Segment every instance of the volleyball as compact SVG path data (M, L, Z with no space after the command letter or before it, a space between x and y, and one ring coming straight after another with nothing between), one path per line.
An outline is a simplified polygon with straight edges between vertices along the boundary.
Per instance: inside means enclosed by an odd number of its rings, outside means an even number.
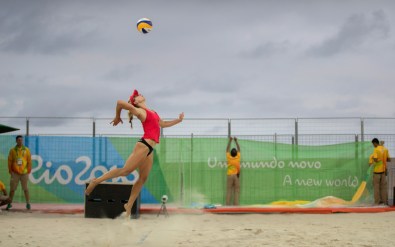
M141 33L145 34L149 33L152 29L152 23L150 19L146 18L142 18L137 21L137 30Z

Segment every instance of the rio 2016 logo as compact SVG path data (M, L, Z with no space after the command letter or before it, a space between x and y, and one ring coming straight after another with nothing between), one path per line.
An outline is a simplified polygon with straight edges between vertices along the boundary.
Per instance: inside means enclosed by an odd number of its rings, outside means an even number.
M70 184L73 180L76 185L82 185L88 182L93 178L94 178L96 173L104 174L110 170L116 168L116 166L112 166L109 170L107 167L100 165L95 166L91 170L92 164L91 159L87 156L81 156L75 159L75 164L72 168L67 164L63 164L56 168L55 172L51 174L50 170L52 170L52 162L48 161L44 163L42 157L38 155L32 155L32 162L37 161L37 166L33 168L29 176L29 180L34 184L39 184L42 180L46 184L52 184L56 180L59 184L66 185ZM133 184L139 179L139 175L137 171L132 172L133 178L134 179L130 180L126 177L120 177L112 179L112 182L132 183ZM83 169L77 173L77 167L83 165ZM89 175L86 179L82 179L83 176L89 174ZM40 173L42 175L35 176L36 173Z

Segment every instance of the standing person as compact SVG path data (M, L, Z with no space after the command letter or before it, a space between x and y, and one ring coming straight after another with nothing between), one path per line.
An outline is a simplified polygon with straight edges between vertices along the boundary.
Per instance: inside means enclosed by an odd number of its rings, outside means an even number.
M385 188L382 189L386 191L382 193L385 193L385 197L383 197L388 199L388 183L387 179L388 173L388 169L387 162L391 162L391 157L390 159L389 151L384 145L385 142L382 139L380 142L380 146L382 147L384 156L383 159L384 170L385 178ZM388 205L388 201L386 200L382 202L385 204Z
M10 200L7 194L6 188L4 184L3 184L1 180L0 183L0 192L1 190L2 194L0 194L0 206L2 206L6 204L10 203Z
M23 189L26 202L26 209L31 210L29 191L28 190L28 181L32 166L31 161L31 154L29 148L23 145L23 138L20 134L16 138L16 146L10 149L8 159L8 169L11 176L10 183L10 202L7 206L6 210L12 209L12 204L11 204L13 200L14 194L18 186L19 182L21 182L22 189Z
M386 180L384 163L383 161L385 157L385 155L383 147L379 145L379 141L376 137L372 141L373 147L374 145L374 150L372 154L373 163L369 165L374 165L373 172L374 172L373 176L374 198L375 204L378 205L381 203L387 203L387 180Z
M128 175L137 169L139 169L139 178L132 188L128 202L124 206L126 212L126 216L130 216L133 204L147 179L153 164L153 148L159 143L160 127L165 128L181 123L184 117L184 113L179 114L179 118L169 121L163 121L156 112L147 107L145 97L134 90L133 94L130 97L128 102L120 100L117 101L115 116L111 123L115 126L123 122L121 118L121 110L129 110L129 121L132 125L133 116L136 116L141 122L143 127L144 133L143 137L137 142L132 152L122 168L116 168L111 170L99 177L92 180L89 184L85 191L85 195L89 195L99 183L115 177L124 176Z
M237 149L233 147L231 151L230 148L232 140L232 137L229 137L229 139L226 150L227 166L227 188L226 201L226 205L231 205L230 200L232 195L232 193L234 198L233 205L239 205L240 185L240 158L241 160L240 147L236 137L233 138L235 142Z
M391 160L388 149L384 146L385 143L382 139L380 142L380 146L382 146L384 153L383 161L385 173L386 177L388 173L388 171L387 162L391 162Z

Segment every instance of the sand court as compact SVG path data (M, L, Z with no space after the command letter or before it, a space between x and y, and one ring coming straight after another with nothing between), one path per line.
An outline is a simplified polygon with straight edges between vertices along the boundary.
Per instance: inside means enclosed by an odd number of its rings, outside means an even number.
M395 212L373 213L317 214L213 214L209 213L193 214L172 214L168 217L151 214L142 214L138 220L127 220L121 216L116 219L92 219L84 218L83 214L51 214L39 212L12 212L2 211L0 217L0 223L3 228L0 234L0 246L7 246L166 246L393 246L395 241L395 234L393 234L393 223L395 219Z

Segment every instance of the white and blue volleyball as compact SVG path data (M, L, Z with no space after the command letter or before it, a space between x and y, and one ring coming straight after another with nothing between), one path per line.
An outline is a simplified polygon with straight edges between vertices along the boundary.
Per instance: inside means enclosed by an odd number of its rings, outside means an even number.
M152 23L150 19L146 18L142 18L138 20L137 25L137 30L141 33L145 34L149 33L152 29Z

